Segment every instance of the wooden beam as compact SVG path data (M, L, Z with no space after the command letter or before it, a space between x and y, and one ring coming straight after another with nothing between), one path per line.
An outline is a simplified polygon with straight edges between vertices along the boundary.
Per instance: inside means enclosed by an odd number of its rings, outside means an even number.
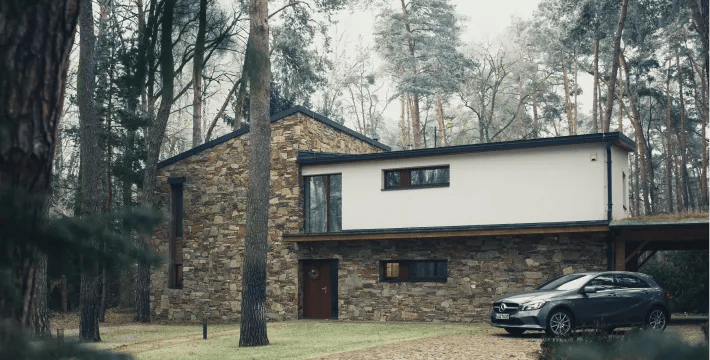
M649 242L649 240L645 240L638 246L627 256L625 260L625 264L627 263L643 249Z
M647 240L652 241L703 241L708 242L709 236L708 228L702 229L689 229L669 228L667 229L643 230L621 230L617 236L617 238L621 238L627 241L643 241Z
M547 227L531 228L482 229L436 231L418 231L414 230L406 232L394 232L348 233L301 234L295 235L287 235L283 237L283 242L313 242L336 241L358 241L381 240L416 239L457 238L500 236L529 235L549 235L583 233L600 233L609 232L608 225L591 225L589 226Z
M638 264L638 268L640 268L657 253L657 250L652 250L650 255L648 256L643 260L642 260L640 264Z

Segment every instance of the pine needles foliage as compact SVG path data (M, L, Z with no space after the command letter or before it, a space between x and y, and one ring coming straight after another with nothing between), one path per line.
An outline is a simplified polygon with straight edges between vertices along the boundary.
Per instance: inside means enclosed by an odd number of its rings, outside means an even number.
M130 356L94 350L75 343L54 340L36 341L30 337L27 329L23 329L16 315L30 302L26 297L33 297L32 292L22 291L21 273L36 262L38 254L46 254L49 259L59 263L76 256L97 259L99 263L105 264L108 273L117 274L141 261L157 267L165 261L155 251L144 251L136 245L132 235L140 231L149 232L162 221L162 215L152 210L139 208L119 210L97 216L48 218L43 197L27 193L21 189L3 186L0 190L0 286L0 306L3 318L0 322L0 359L130 359ZM65 271L77 271L68 265Z

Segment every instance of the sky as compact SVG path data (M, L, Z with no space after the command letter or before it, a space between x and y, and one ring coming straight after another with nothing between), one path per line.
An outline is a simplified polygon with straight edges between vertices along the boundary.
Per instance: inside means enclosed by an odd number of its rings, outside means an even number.
M450 0L456 7L458 13L468 18L462 23L464 30L461 41L466 42L481 41L487 38L494 38L503 32L510 25L511 17L515 16L525 19L529 19L541 0L497 0L491 1L469 0ZM359 11L352 13L348 11L344 11L335 18L339 20L338 31L343 32L347 31L349 37L356 40L358 35L362 36L363 40L372 42L373 17L377 12L373 9L369 11Z

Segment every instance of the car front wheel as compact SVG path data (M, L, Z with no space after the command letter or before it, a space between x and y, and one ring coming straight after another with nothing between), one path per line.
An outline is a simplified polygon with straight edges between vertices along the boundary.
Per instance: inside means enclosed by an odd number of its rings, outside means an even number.
M663 331L667 324L667 317L665 312L660 308L653 308L649 313L646 318L646 329L657 331Z
M573 329L573 320L571 314L565 310L560 309L552 312L548 318L547 322L546 333L550 336L558 337L562 337L570 335Z

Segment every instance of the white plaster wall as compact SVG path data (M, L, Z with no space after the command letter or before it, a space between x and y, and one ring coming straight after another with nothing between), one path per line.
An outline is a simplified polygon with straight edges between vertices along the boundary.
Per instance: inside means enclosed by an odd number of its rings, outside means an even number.
M630 202L628 199L628 193L630 181L628 151L616 147L612 147L612 218L616 220L622 219L630 216ZM622 173L626 174L626 194L624 191L623 177ZM624 205L626 202L626 209L624 209Z
M302 176L341 173L343 186L343 230L422 227L562 222L606 220L606 162L605 143L513 150L434 156L411 159L395 159L319 165L302 165ZM437 165L450 165L450 187L383 191L383 170ZM619 154L626 154L624 150L617 149ZM621 185L621 173L616 184Z

